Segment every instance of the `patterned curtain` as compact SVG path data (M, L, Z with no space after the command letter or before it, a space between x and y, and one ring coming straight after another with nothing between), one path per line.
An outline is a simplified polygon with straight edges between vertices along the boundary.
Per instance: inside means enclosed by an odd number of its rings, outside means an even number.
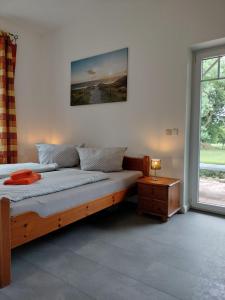
M15 70L16 58L16 45L11 39L9 34L0 31L0 164L13 163L17 163L17 141L16 118L15 102L14 87Z

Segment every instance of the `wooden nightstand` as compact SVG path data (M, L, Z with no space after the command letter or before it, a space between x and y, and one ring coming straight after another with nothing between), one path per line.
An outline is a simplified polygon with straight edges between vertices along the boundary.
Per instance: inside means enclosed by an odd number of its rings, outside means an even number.
M147 213L155 215L160 216L165 223L168 218L180 210L180 180L171 178L158 177L157 181L150 177L143 177L137 181L138 185L138 213Z

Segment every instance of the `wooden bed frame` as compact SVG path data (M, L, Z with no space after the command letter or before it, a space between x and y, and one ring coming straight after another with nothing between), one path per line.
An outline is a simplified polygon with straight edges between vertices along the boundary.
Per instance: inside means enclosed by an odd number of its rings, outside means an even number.
M10 284L11 280L11 250L21 245L40 237L92 214L119 203L123 201L127 195L131 193L135 189L129 188L124 190L110 194L101 198L95 199L86 203L58 213L56 213L47 217L42 217L35 212L27 212L10 218L10 200L5 198L0 199L0 289ZM130 170L135 170L142 171L144 176L149 176L149 156L145 156L141 158L125 157L123 163L123 169Z

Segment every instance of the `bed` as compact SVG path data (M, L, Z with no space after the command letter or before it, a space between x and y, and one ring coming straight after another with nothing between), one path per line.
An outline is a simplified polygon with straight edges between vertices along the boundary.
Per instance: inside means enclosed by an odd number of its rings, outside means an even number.
M4 287L10 284L11 280L11 250L19 246L63 227L88 216L119 203L123 201L127 195L135 193L136 189L136 182L139 177L149 175L149 157L145 156L141 158L124 157L123 164L123 172L108 173L109 179L77 187L51 194L31 198L10 205L10 199L4 198L0 199L0 288Z

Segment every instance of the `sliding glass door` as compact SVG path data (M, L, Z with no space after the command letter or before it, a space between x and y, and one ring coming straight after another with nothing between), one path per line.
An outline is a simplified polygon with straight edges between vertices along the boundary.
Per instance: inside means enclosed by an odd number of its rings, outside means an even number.
M195 53L194 64L192 113L191 144L191 172L190 189L193 207L201 209L225 214L225 46L218 48L214 48L201 51Z

